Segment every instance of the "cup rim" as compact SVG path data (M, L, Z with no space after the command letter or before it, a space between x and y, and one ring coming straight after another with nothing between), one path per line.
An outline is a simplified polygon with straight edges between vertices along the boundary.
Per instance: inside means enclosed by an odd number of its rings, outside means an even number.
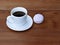
M23 7L16 7L12 9L10 13L11 13L12 16L13 14L14 13L18 11L26 13L24 14L27 15L27 9Z
M16 7L12 9L11 12L10 12L12 16L17 18L21 18L27 15L27 9L23 7ZM18 12L18 11L23 12L26 14L22 16L20 17L14 16L13 13Z

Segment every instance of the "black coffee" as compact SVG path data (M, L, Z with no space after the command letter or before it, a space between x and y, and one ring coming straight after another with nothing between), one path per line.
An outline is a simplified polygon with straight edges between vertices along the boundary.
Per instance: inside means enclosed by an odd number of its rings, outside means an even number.
M12 14L15 16L18 17L24 16L26 14L24 12L18 11Z

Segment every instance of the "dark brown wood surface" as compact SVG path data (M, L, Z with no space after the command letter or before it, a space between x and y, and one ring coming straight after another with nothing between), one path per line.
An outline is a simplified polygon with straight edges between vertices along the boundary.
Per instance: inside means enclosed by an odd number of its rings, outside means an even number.
M19 8L19 6L24 7L30 10L34 10L32 9L37 10L60 10L60 0L0 0L0 9L3 10L8 10L18 6Z
M29 1L31 0L25 0L27 1L23 0L0 0L0 45L60 45L60 0L33 0ZM38 25L39 24L35 24L35 22L32 27L32 28L27 31L21 32L17 32L13 31L6 26L6 19L9 14L10 16L10 11L13 7L17 7L15 6L22 6L27 8L28 9L28 13L33 19L33 17L36 13L40 13L44 15L45 19L43 23Z

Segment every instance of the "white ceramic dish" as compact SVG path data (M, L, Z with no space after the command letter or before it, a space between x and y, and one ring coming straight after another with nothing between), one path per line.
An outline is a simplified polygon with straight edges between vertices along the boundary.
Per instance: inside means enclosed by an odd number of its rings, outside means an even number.
M11 16L8 16L7 19L6 23L9 28L15 31L24 31L30 28L31 28L31 27L33 23L33 22L32 18L28 15L27 16L27 23L24 25L20 26L21 23L17 25L14 23L12 23L12 22L11 18L12 20Z

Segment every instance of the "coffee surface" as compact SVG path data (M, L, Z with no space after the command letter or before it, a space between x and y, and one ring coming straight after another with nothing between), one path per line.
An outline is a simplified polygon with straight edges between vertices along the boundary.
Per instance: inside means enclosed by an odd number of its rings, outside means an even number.
M26 14L24 12L18 11L12 14L15 16L18 17L24 16Z

